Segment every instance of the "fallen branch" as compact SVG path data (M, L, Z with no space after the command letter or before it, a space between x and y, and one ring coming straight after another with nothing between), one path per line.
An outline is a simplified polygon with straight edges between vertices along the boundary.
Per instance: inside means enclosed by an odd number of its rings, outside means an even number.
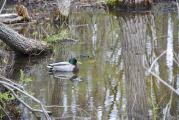
M1 111L2 110L9 120L11 120L10 116L8 114L2 106L0 106Z
M21 103L31 111L33 112L37 112L44 113L44 111L36 109L35 109L31 107L26 103L18 97L18 95L14 92L15 91L6 85L2 85L9 90L17 100Z
M178 91L173 88L173 87L163 80L157 75L153 72L151 70L156 62L166 53L166 50L164 51L154 60L149 68L148 68L144 66L144 67L147 71L148 73L149 71L149 75L150 74L157 78L157 80L158 80L171 90L179 96L179 92L176 92ZM177 65L179 65L177 61L177 60L174 59L174 63L175 61ZM176 55L176 57L177 57L177 56Z
M39 55L39 53L42 54L42 53L51 51L50 45L49 47L45 42L37 40L27 38L19 34L15 31L4 24L2 23L0 23L0 39L9 46L10 46L10 48L19 53L29 55Z
M7 24L21 23L22 23L23 19L23 17L19 16L17 15L19 14L13 13L10 13L6 14L0 14L0 22Z
M152 69L155 64L166 52L166 50L162 52L152 63L149 69L148 68L148 72L151 72Z
M0 77L0 84L9 90L15 98L19 101L26 107L33 112L39 112L44 114L47 120L51 120L50 116L47 114L51 112L49 111L47 111L44 106L41 102L42 101L40 101L34 97L29 94L23 89L22 88L21 86L15 83L8 79L1 76ZM33 100L34 101L38 103L39 104L40 104L42 110L32 108L32 107L19 98L19 96L13 91L15 90L27 96Z
M0 79L11 84L12 85L17 87L23 90L25 90L22 88L24 87L20 85L16 83L15 83L8 79L2 76L0 76Z
M173 87L163 80L157 75L153 72L151 71L149 71L151 75L152 75L158 79L156 80L158 80L171 90L179 96L179 94ZM147 70L148 70L145 66L144 68Z

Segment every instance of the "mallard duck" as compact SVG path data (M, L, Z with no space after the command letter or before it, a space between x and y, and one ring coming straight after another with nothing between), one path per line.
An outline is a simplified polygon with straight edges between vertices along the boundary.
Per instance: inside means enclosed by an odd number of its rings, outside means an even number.
M72 58L67 62L61 62L53 63L48 65L47 68L49 68L49 71L56 71L71 72L78 72L79 70L78 66L77 65L77 59L76 58Z

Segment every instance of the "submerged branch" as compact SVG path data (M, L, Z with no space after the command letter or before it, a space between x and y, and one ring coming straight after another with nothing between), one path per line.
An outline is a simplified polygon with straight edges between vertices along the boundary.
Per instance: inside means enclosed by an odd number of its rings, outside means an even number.
M156 75L153 71L152 73L152 69L155 64L166 52L166 50L164 51L154 60L149 68L148 69L145 65L144 67L147 71L147 72L157 78L157 80L158 80L171 90L179 96L179 91L178 93L176 89L175 89L169 84L160 78L160 76ZM179 64L176 59L174 59L174 63L175 61L178 66L179 66ZM174 55L175 55L175 54L174 53ZM177 56L176 55L176 57L177 57Z
M155 64L166 52L166 50L162 52L152 63L149 69L148 68L148 72L150 72Z
M47 108L60 108L69 107L73 107L71 106L63 106L55 105L51 105L49 106L44 106ZM78 107L80 105L75 105L75 107Z
M152 75L158 79L156 80L158 80L171 90L179 96L179 94L173 87L163 80L157 75L153 72L151 71L149 71L151 75ZM149 70L146 68L145 68L145 69Z

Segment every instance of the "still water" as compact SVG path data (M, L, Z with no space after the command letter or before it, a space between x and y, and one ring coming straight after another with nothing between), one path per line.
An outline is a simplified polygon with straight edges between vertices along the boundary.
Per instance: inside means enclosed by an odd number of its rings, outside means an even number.
M176 120L179 114L179 97L161 82L159 80L156 76L158 76L163 80L176 89L179 88L178 70L179 56L179 51L178 47L179 43L179 20L177 12L160 13L132 14L121 13L119 14L109 14L102 11L98 12L94 10L89 12L75 12L70 15L68 28L66 28L69 32L68 38L78 40L74 42L58 42L52 45L54 49L52 54L45 56L36 58L32 57L27 58L13 57L14 60L12 69L6 76L13 79L18 80L20 79L20 71L22 70L26 78L30 78L32 81L25 84L25 89L41 101L48 106L48 110L52 110L52 118L60 120L123 120L135 118L136 120L147 119L157 120L162 119L170 120L171 119ZM30 24L24 28L31 28L23 33L26 37L30 36L36 39L42 39L45 34L54 34L63 29L49 21L41 21L36 25ZM81 64L78 65L80 69L79 73L75 75L71 73L61 73L49 74L48 70L46 66L50 63L67 60L72 57L76 57ZM32 119L36 119L35 115L30 114L27 109L20 105L22 116L22 118L27 120ZM26 101L33 104L33 101L27 99ZM151 71L154 75L150 74Z

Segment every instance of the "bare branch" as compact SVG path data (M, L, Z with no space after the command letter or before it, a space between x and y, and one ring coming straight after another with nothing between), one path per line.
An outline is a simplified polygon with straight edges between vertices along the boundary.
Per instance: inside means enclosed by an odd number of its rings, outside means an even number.
M2 106L0 106L0 108L8 118L10 120L12 120L8 114Z
M166 53L166 50L162 52L152 63L149 69L148 70L149 74L150 73L152 69L155 64L160 58L161 57Z
M14 82L13 82L10 80L0 75L0 79L11 84L12 85L13 85L23 90L23 86L20 85Z
M151 71L150 70L150 74L157 78L157 80L158 80L171 90L179 96L179 94L173 87L163 80L157 75L153 72ZM145 66L144 68L148 70Z
M6 3L6 0L4 0L4 4L3 2L2 6L0 10L0 15L2 11L3 10Z
M45 113L41 110L35 109L29 106L29 105L19 98L17 94L12 90L14 89L12 89L6 85L2 85L9 90L18 101L19 101L26 107L31 111L34 112L36 112Z
M17 101L18 99L21 103L32 111L44 113L45 116L47 120L51 120L50 116L48 114L50 111L45 110L45 108L43 104L40 102L42 101L40 101L26 92L24 89L19 88L19 85L15 83L8 79L1 76L0 77L1 80L0 83L1 84L9 90L10 90L12 94L13 94L16 99L17 97ZM26 103L18 97L14 91L15 90L16 90L21 93L27 96L33 100L34 101L41 105L42 110L35 109L31 107ZM3 80L5 81L2 81Z

